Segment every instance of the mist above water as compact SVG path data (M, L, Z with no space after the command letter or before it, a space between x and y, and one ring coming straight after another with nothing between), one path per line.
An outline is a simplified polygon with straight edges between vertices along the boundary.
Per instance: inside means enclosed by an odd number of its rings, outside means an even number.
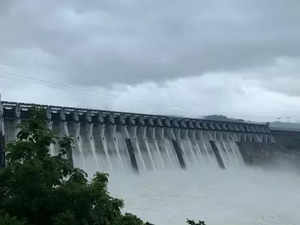
M137 175L129 171L115 171L110 174L109 189L113 196L121 198L125 201L125 211L136 214L145 220L149 221L157 225L184 225L186 219L205 220L208 225L299 225L300 217L299 211L300 207L300 177L296 172L287 169L281 170L275 168L266 170L259 168L252 168L245 166L230 168L226 170L221 170L217 167L205 166L205 167L198 165L186 170L182 170L178 168L153 171L145 171Z
M109 183L109 190L113 196L123 199L125 203L124 211L136 214L143 219L157 225L184 225L187 218L196 220L200 219L206 221L207 225L298 225L300 220L298 212L300 208L300 176L293 168L276 166L272 168L264 169L245 165L238 146L235 141L235 136L231 133L227 138L223 136L216 138L209 132L201 136L187 135L183 138L172 139L164 137L159 138L143 136L132 137L126 132L117 133L114 128L111 135L104 136L101 140L103 148L97 148L95 143L100 139L78 137L77 142L77 147L74 152L74 163L87 171L91 175L98 171L109 172L110 176ZM126 136L130 138L132 144L137 166L139 172L137 173L133 166L129 151L124 142ZM180 145L182 152L176 152L176 144ZM224 165L225 170L220 169ZM180 161L184 161L184 166Z

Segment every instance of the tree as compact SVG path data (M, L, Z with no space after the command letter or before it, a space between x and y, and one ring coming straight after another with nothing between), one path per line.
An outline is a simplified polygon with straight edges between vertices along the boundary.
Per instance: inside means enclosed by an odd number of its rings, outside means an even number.
M108 175L103 173L97 173L89 183L85 172L77 168L73 168L69 159L70 155L72 140L67 137L60 139L56 137L48 128L44 110L33 109L29 119L21 124L19 133L15 142L7 145L5 150L7 155L7 167L0 170L0 218L3 225L21 225L25 224L30 225L127 225L144 225L145 223L137 217L131 214L122 215L121 210L123 203L120 199L113 198L107 191ZM49 153L49 145L57 143L60 147L58 155L52 157ZM7 222L3 224L6 219Z
M15 217L12 217L5 213L0 213L0 225L26 225L26 223L25 222L20 220Z
M68 137L58 138L48 128L44 110L36 109L31 111L31 117L22 123L16 141L6 146L7 164L6 168L0 169L0 225L112 225L154 225L149 223L145 223L135 215L127 213L124 215L120 212L123 205L123 200L111 197L107 190L108 174L100 173L96 173L93 179L89 182L87 178L87 174L82 170L77 168L73 168L71 157L72 145L72 139ZM56 144L60 147L59 152L56 156L51 156L49 153L50 144ZM205 225L204 221L195 222L188 220L188 224L193 225Z

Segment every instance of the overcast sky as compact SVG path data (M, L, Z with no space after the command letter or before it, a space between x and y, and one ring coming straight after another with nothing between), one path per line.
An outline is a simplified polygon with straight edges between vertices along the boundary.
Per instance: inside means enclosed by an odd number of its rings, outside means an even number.
M194 117L212 114L222 114L249 120L264 121L272 121L279 117L284 121L300 121L300 0L212 0L208 1L192 0L163 0L159 1L147 0L74 0L70 1L56 0L47 1L33 0L0 0L0 91L4 100L21 101L48 104L89 107L149 113L175 114Z

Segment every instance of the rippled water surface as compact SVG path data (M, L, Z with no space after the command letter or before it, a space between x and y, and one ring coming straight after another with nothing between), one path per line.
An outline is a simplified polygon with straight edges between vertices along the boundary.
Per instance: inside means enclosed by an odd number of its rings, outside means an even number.
M300 176L294 172L287 170L283 171L271 170L266 171L258 169L243 167L223 171L216 168L207 168L195 167L184 171L179 169L147 172L137 175L130 173L115 173L111 175L109 189L113 195L121 198L125 200L125 211L132 212L149 221L158 225L184 225L186 218L206 220L207 225L294 225L300 224Z
M84 145L84 139L79 139L78 150L74 157L75 164L93 174L96 170L109 171L110 175L109 191L115 196L125 200L125 211L136 214L146 220L157 225L184 225L187 218L196 220L200 219L206 221L207 225L300 225L300 175L294 169L282 164L267 169L249 167L245 164L238 147L233 136L225 139L215 139L204 135L202 139L189 138L181 139L177 143L183 149L181 157L185 163L186 171L179 167L184 167L180 162L178 154L169 139L154 139L148 138L132 139L132 143L135 147L134 152L140 173L133 172L132 165L123 137L114 134L111 139L103 139L103 151L98 152L93 138L87 139L90 143L92 154L86 154L88 145ZM226 170L220 169L220 159L225 166Z

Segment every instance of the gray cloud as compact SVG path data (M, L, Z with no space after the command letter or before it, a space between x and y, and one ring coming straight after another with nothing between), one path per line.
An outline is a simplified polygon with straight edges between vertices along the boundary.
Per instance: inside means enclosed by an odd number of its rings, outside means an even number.
M221 71L229 71L272 63L280 56L299 57L298 41L300 37L300 5L299 1L236 1L188 1L163 1L159 2L130 0L122 1L49 1L45 2L33 1L9 1L5 0L0 2L2 11L0 25L2 32L0 39L1 61L15 67L19 66L15 62L20 50L25 52L29 51L33 58L39 58L41 53L48 56L44 62L37 62L37 66L41 65L58 77L57 70L64 75L63 80L81 85L104 85L118 82L131 84L147 81L160 81L182 77L201 75L206 72ZM33 66L31 62L27 62L29 68Z
M260 86L271 91L276 92L282 93L289 96L293 97L300 97L300 72L299 68L300 58L289 58L283 57L277 59L273 64L268 66L255 68L255 67L250 70L252 71L241 71L242 75L238 74L246 80L253 79L260 81Z
M268 120L270 114L288 114L299 120L299 110L297 105L300 97L300 71L299 67L300 59L300 2L296 0L248 0L244 1L236 0L189 1L167 0L156 2L147 0L97 1L93 0L73 1L1 0L0 5L0 90L9 100L31 101L43 103L95 107L119 110L188 115L194 116L219 113L235 116L260 120Z
M82 88L73 88L69 86L62 87L62 86L33 84L21 85L15 87L13 81L4 83L8 87L3 98L7 100L31 102L37 103L105 109L120 111L187 116L192 117L199 117L212 114L221 114L242 119L258 121L272 121L279 117L285 118L289 117L293 121L300 121L300 110L299 97L284 94L265 88L264 83L255 79L246 79L238 73L234 74L230 73L211 73L197 77L183 78L165 82L158 84L153 82L149 82L133 85L117 85L112 88L100 88L96 87Z

